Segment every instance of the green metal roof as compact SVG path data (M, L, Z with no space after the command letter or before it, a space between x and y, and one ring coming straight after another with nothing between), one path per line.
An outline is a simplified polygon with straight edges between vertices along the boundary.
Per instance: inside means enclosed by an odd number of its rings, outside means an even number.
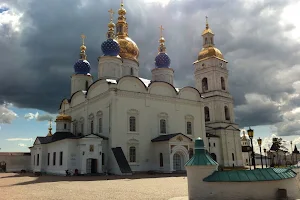
M203 140L201 138L197 138L195 141L195 153L193 157L184 165L188 166L192 166L207 165L216 165L217 167L218 163L217 162L213 160L213 159L210 155L205 149Z
M270 181L287 179L296 177L297 175L298 174L291 169L289 168L268 168L266 169L245 170L221 171L216 171L214 172L209 176L203 179L203 181L208 182L247 182L266 181Z

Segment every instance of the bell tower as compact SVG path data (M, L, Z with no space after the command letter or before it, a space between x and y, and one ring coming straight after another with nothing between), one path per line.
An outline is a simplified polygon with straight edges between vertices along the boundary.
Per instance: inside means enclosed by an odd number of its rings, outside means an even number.
M194 68L195 86L199 91L206 101L203 106L206 129L206 134L220 138L220 145L218 151L217 160L221 165L228 166L242 166L242 155L240 139L240 131L237 124L235 122L233 99L229 92L228 83L228 72L227 65L228 63L219 49L215 47L214 34L209 26L207 16L206 18L206 26L202 34L203 43L202 48L198 55L198 59L194 63Z

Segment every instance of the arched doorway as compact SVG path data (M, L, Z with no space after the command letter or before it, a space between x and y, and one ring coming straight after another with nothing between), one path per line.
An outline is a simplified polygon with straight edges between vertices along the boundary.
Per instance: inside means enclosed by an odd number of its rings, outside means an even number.
M211 158L212 156L213 160L217 162L217 157L215 153L211 153Z
M6 162L5 161L1 161L0 164L0 172L3 171L1 172L6 172Z
M182 156L178 153L175 153L173 156L173 169L174 171L178 171L182 170L182 166L183 160Z

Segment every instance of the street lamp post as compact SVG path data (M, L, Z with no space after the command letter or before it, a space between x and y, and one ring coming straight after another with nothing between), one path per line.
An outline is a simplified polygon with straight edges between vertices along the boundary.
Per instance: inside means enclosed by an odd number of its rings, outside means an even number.
M264 148L265 160L265 164L267 169L267 155L266 148Z
M248 134L249 137L251 142L252 156L252 162L254 169L256 169L255 158L255 156L253 146L253 141L252 141L254 133L253 131L249 126L249 130L247 130Z
M260 149L261 163L263 169L263 160L261 148L262 140L259 136L259 140L258 138L257 141Z

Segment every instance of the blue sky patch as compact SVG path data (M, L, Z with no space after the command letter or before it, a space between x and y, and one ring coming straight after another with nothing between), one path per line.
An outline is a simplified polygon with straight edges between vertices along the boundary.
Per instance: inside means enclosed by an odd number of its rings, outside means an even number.
M0 7L0 13L4 12L9 10L9 8L5 7Z

